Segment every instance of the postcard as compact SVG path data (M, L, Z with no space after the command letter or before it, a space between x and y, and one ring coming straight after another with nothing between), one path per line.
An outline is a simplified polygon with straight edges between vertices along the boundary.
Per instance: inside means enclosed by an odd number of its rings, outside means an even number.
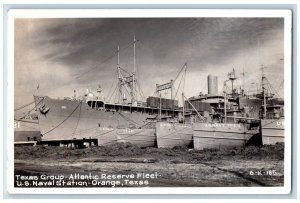
M12 194L288 194L291 189L291 53L291 11L287 10L219 9L77 9L11 9L8 16L7 113L7 191Z

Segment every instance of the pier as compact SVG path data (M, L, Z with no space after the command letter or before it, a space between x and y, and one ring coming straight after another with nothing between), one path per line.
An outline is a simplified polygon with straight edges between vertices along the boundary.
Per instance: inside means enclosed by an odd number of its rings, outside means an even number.
M37 144L38 145L54 146L58 146L70 148L83 148L93 146L98 146L98 140L96 139L87 139L83 138L83 139L64 140L48 140L38 141Z

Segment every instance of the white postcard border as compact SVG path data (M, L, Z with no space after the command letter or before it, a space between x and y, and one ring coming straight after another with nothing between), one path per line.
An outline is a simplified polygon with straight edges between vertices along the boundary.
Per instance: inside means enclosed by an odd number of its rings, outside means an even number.
M7 167L7 191L11 194L288 194L291 190L291 116L291 63L292 59L291 50L291 41L292 23L290 10L275 10L235 9L144 9L14 9L9 11L8 15L7 44L7 103L7 150ZM13 139L14 131L14 61L14 18L75 18L117 18L124 17L129 18L164 17L247 17L251 18L262 17L284 17L284 87L285 109L285 128L284 173L284 187L233 187L204 187L159 187L127 188L14 188L14 143Z

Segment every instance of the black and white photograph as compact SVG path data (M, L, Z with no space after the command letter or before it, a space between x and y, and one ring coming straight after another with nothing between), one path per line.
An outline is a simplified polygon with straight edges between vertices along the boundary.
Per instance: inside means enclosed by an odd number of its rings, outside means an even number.
M100 16L82 16L79 11L76 16L56 16L54 9L49 16L12 16L11 25L13 32L12 70L13 96L13 132L11 146L11 186L15 191L19 189L31 191L42 189L50 193L62 189L95 189L96 193L104 189L135 188L196 188L214 188L217 193L219 188L243 188L250 191L259 188L260 192L283 188L290 188L291 113L290 108L291 96L290 77L291 54L290 17L288 12L259 13L255 17L255 11L248 10L240 11L240 17L232 10L222 11L224 17L216 10L211 12L198 10L195 15L162 15L163 10L157 15L148 15L151 11L120 15L104 15L101 10L97 11Z

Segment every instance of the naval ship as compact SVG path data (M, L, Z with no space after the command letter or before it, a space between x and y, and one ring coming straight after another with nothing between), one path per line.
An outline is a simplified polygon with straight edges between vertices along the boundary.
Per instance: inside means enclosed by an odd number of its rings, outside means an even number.
M211 91L206 95L201 94L197 97L192 97L191 99L195 104L210 101L213 111L210 115L211 120L208 122L198 122L193 125L194 149L217 148L229 146L240 146L248 144L253 141L256 144L274 144L278 142L284 142L284 100L277 95L276 99L275 94L276 90L272 87L263 71L264 67L262 65L262 75L261 79L260 90L251 95L246 93L243 89L238 90L234 89L233 83L237 78L234 70L228 74L229 78L224 82L223 93L224 93L223 97L216 94L217 90L217 81L216 76L208 76L208 90L215 86L214 95ZM232 85L231 91L226 90L226 82L231 81Z
M273 144L274 130L278 132L277 141L282 141L282 130L279 126L282 122L278 118L278 110L283 108L276 103L272 106L270 102L274 100L267 94L266 85L262 85L263 91L252 98L245 94L243 89L237 90L233 88L233 83L237 78L234 70L228 74L229 78L224 83L224 88L229 80L232 84L231 92L223 90L223 94L218 94L217 76L208 75L208 95L201 94L187 99L182 92L182 104L181 108L176 99L177 93L174 97L174 80L164 84L156 84L155 96L144 99L138 80L136 72L135 46L137 41L134 37L133 46L133 72L129 72L120 66L120 48L117 49L117 85L115 91L116 103L103 98L101 85L97 88L96 92L87 91L83 97L77 97L75 89L73 98L57 99L42 95L33 95L38 114L39 129L43 140L57 141L62 140L91 139L97 139L99 145L105 145L117 142L128 142L143 147L163 147L188 146L196 149L215 148L222 146L239 146L247 144L254 135L263 134L263 144ZM171 90L171 98L162 98L161 91ZM180 72L185 74L187 66L185 63Z
M285 130L284 107L284 99L280 98L276 90L272 87L263 71L263 66L262 68L261 90L257 96L257 97L263 100L263 104L259 112L259 117L261 118L262 126L262 134L263 144L268 144L266 145L275 144L280 142L284 142L285 134Z
M184 97L183 116L183 123L157 122L156 127L157 141L158 147L165 147L186 146L201 150L205 148L214 148L236 146L244 146L255 134L259 134L259 119L245 118L243 111L244 110L239 108L238 98L242 93L233 88L233 82L236 78L234 68L233 71L228 74L229 78L224 84L223 90L229 80L232 82L232 89L231 93L223 91L224 94L220 94L218 90L218 76L207 75L207 81L208 93L204 95L201 91L198 96L194 96L189 98Z
M138 99L143 97L136 73L136 41L135 37L133 43L133 72L129 72L120 66L120 49L118 46L117 55L117 85L115 91L115 96L118 101L114 102L107 101L102 95L102 90L100 85L95 92L87 91L83 97L77 97L75 90L72 98L57 99L42 95L34 95L35 104L38 110L39 126L43 140L59 140L88 139L92 138L97 139L99 145L105 145L117 142L128 142L143 147L156 146L155 125L157 121L179 122L181 111L177 101L172 96L169 100L160 96L148 97L145 102ZM157 93L173 86L173 81L162 85L156 84Z

